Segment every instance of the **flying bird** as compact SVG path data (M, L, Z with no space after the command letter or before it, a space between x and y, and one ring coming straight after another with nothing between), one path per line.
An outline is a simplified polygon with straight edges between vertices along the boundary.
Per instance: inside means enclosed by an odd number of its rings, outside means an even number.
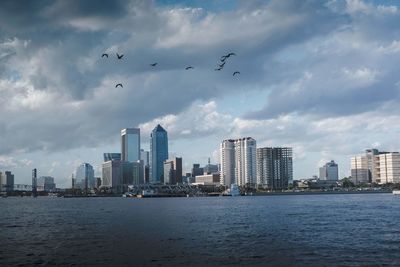
M216 64L221 68L223 68L226 62L221 63L223 64Z
M236 56L236 54L231 52L226 55L222 56L220 60L221 62L225 62L225 60L231 56Z
M193 69L193 67L191 66L189 66L185 68L186 70Z
M214 69L215 71L219 71L222 70L222 67Z
M119 55L120 54L116 53L118 59L122 59L122 58L124 55L123 54Z
M116 89L119 85L122 89L123 87L124 86L120 83L116 85L115 87Z
M155 67L158 63L153 63L149 65L153 66L151 67Z
M101 57L104 58L102 57L107 57L108 59L108 54L107 53L103 53Z
M240 74L240 72L239 71L235 71L233 74L234 77L236 74Z

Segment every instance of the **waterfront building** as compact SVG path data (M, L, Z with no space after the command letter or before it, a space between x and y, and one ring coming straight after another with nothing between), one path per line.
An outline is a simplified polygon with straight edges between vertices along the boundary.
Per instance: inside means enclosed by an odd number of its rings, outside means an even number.
M218 165L214 164L211 164L210 162L210 158L208 159L208 163L207 165L203 167L203 172L204 174L208 174L219 173L219 169Z
M121 161L121 153L103 153L104 162L112 160L117 160Z
M191 171L191 177L196 177L194 176L202 175L204 172L203 168L200 167L200 164L194 163L196 164L193 164Z
M88 189L94 189L95 187L94 171L93 166L88 163L83 163L77 167L75 174L75 187L79 187L79 188L87 190Z
M366 149L364 155L360 155L351 157L351 178L352 182L356 184L356 185L364 183L371 183L369 182L377 183L381 183L376 164L378 163L379 154L380 155L388 153L389 152L381 152L376 149Z
M168 159L168 137L167 132L162 126L158 124L151 133L150 138L150 183L164 183L164 161Z
M122 191L122 174L121 161L117 161L115 160L113 161L109 161L102 163L102 187L112 188L114 192L118 192Z
M235 147L234 142L236 142L232 139L228 139L230 140L225 140L221 143L220 148L220 159L221 167L220 184L230 186L230 185L235 183Z
M10 172L12 171L6 171L2 174L1 175L1 179L2 189L1 189L2 191L11 192L14 190L14 175Z
M290 147L267 147L263 148L257 148L257 183L263 187L273 190L280 190L287 189L289 184L293 181L293 171L292 148Z
M388 152L386 153L382 153L376 156L375 157L374 163L376 178L381 184L394 183L400 183L400 152Z
M319 170L320 174L319 179L322 180L332 180L336 181L339 180L338 173L338 165L333 161L335 160L331 160L331 161L326 163L322 168L321 166Z
M250 137L244 138L223 140L220 146L221 166L220 184L229 186L232 184L236 184L239 186L246 186L255 187L257 181L256 179L257 175L256 160L256 140Z
M177 183L181 184L182 182L182 158L178 157L174 157L176 158L169 159L164 162L164 184L177 184Z
M203 175L199 175L195 177L195 182L196 184L209 185L219 185L220 183L220 174L218 173L214 173L208 174L204 173Z
M37 170L36 168L32 170L32 192L33 196L35 196L36 198L37 192Z
M150 165L150 155L149 151L144 151L146 150L141 149L140 156L140 158L143 163L143 178L142 178L144 183L149 183L149 179Z
M140 160L140 129L138 128L126 128L121 130L121 160L124 161L132 162L136 162Z
M54 181L54 178L50 176L42 176L37 179L37 188L41 190L39 191L51 192L55 191L56 187L56 185Z
M96 189L99 189L100 188L102 184L102 180L101 177L95 177L96 185Z
M136 162L125 162L121 162L122 183L124 186L131 185L143 184L143 171L142 166L143 166L140 161Z
M0 192L4 191L3 190L3 181L4 177L3 179L3 174L0 170Z

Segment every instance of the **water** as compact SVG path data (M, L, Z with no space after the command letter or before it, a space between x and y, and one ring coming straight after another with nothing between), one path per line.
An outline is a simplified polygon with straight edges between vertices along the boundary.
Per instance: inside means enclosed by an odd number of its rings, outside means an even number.
M400 266L400 197L389 194L363 194L359 195L323 195L244 197L130 199L116 198L65 199L61 198L12 198L0 199L0 266L149 266L214 266L227 265L254 266Z

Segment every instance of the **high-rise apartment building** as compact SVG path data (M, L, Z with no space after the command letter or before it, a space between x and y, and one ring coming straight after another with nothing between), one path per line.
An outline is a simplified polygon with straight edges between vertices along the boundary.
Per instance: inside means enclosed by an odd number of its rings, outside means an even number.
M332 159L331 161L326 163L323 167L320 167L319 172L320 173L319 178L321 180L332 180L336 181L339 179L338 174L338 166Z
M288 147L267 147L263 148L257 148L257 183L262 186L272 190L278 190L287 189L289 184L293 179L293 167L292 152L292 148Z
M221 168L220 183L224 185L230 186L232 184L236 184L240 186L246 186L255 187L257 182L256 177L257 177L256 160L256 140L250 137L236 139L230 139L222 141L220 148Z
M380 178L378 171L378 167L376 164L378 163L380 155L386 154L389 152L380 152L376 149L367 149L364 155L362 155L351 157L351 178L354 184L369 183L371 182L376 183L381 183Z
M382 153L376 156L375 155L375 160L374 164L375 168L376 180L380 182L379 183L383 184L390 183L400 183L400 153L398 152L392 152L388 153Z
M168 137L167 132L162 126L158 124L151 133L150 138L150 183L164 183L164 161L168 159Z
M138 128L126 128L121 130L121 160L123 161L134 162L138 162L140 159L140 129Z
M164 163L164 183L167 184L177 184L177 183L181 184L182 182L182 158L174 157L176 158L166 160Z

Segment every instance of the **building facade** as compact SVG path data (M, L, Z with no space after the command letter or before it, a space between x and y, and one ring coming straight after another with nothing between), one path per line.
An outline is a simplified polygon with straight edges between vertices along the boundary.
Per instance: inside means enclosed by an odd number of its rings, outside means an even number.
M149 183L150 164L150 155L149 151L144 151L146 150L141 149L141 160L143 163L143 182L145 183Z
M126 128L121 130L121 160L123 161L134 162L138 162L140 159L140 129L138 128Z
M375 161L374 163L376 179L382 184L393 183L400 183L400 152L391 152L389 153L383 153L375 156Z
M164 163L168 158L168 137L167 132L162 126L158 124L151 133L150 138L150 183L164 183Z
M102 163L102 187L112 188L114 192L118 192L122 191L122 170L121 161L108 161Z
M330 160L332 161L326 163L323 167L320 167L319 172L320 173L319 178L321 180L332 180L336 181L339 180L338 169L338 164L335 163L334 160Z
M121 153L103 153L104 162L112 160L117 160L121 161Z
M223 140L220 146L221 168L220 183L223 185L229 186L232 184L236 184L240 186L246 186L255 187L257 182L256 153L256 140L250 137L246 137L246 138Z
M199 175L195 177L195 182L196 184L209 185L219 185L220 183L220 174L218 173L213 173L209 174L205 173L203 175Z
M293 169L292 148L288 147L266 147L257 149L257 183L263 187L273 190L282 190L287 189L289 185L293 180Z
M167 184L175 184L179 183L180 185L182 182L182 158L178 157L174 157L176 158L166 160L164 163L164 183Z
M75 185L76 189L78 187L82 189L94 189L95 187L94 171L93 166L88 163L82 163L81 165L77 167L75 175Z
M37 188L39 188L43 191L48 192L54 192L56 188L56 185L54 181L54 178L50 176L42 176L37 179Z

